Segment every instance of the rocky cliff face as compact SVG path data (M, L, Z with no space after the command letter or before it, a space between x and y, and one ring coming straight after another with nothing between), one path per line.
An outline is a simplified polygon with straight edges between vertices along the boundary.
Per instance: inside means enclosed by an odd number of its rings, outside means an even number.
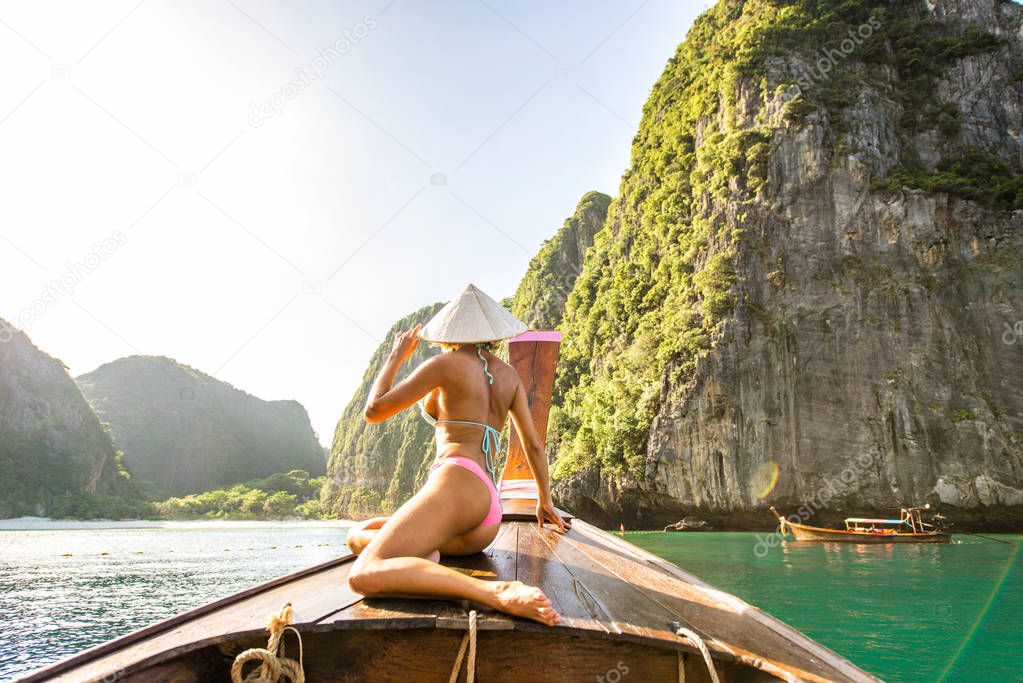
M845 3L826 1L776 2L722 2L699 19L652 92L621 193L568 302L555 430L559 500L582 516L652 526L694 512L723 524L763 524L768 503L795 513L800 505L818 521L850 512L890 512L902 504L927 502L951 508L959 520L1023 523L1023 318L1023 8L1010 2L942 0Z
M135 478L153 484L161 495L185 495L300 468L316 476L326 471L322 447L318 444L305 409L295 401L263 401L196 370L167 358L135 356L116 360L78 378L82 391L111 430L124 454L124 464Z
M0 320L0 483L0 517L50 514L67 497L85 493L120 493L125 481L119 474L116 450L110 433L103 426L62 363L41 351L22 333Z
M337 425L328 470L328 479L320 498L328 514L339 517L360 517L394 510L421 485L435 456L434 430L412 408L380 424L370 425L363 420L363 411L371 386L390 351L395 332L429 320L443 304L437 303L419 310L396 323L372 357L360 388L352 398ZM590 192L583 196L573 214L532 260L514 296L505 304L530 327L536 329L557 327L563 314L566 299L582 266L583 257L606 218L610 198L598 192ZM399 380L436 350L422 344L398 374Z
M593 243L594 237L606 220L611 198L603 193L593 191L584 195L579 202L573 215L569 218L552 238L546 241L537 255L532 260L510 303L510 310L531 329L553 329L559 326L563 317L567 298L581 272L583 262L586 252Z

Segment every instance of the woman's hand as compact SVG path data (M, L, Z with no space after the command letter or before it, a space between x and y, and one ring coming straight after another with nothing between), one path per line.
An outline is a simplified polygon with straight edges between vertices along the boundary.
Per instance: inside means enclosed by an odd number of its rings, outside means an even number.
M421 325L417 324L414 328L403 332L398 332L395 336L391 356L397 360L399 364L404 363L413 353L419 345L420 339L418 335Z
M545 522L551 522L557 525L557 530L561 533L566 533L571 527L570 521L563 519L558 513L549 496L537 500L536 512L538 521L538 528L542 529Z

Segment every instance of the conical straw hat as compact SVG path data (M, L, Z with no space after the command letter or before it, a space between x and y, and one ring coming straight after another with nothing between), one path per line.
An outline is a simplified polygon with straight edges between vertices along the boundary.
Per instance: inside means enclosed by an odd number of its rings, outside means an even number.
M471 283L460 294L441 309L420 331L419 336L426 341L446 343L476 343L503 340L516 336L527 330L527 326L519 320L497 302Z

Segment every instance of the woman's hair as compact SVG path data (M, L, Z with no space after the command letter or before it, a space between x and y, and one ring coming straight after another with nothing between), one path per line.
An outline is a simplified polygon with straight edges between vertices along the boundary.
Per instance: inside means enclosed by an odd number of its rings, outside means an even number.
M467 344L459 343L431 342L434 345L446 352L455 350ZM475 345L480 346L485 350L495 353L499 347L501 340L484 342Z

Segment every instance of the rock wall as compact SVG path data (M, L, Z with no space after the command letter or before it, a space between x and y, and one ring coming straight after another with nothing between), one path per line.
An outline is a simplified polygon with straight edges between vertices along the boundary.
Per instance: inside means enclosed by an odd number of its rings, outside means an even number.
M561 382L568 399L559 460L566 463L556 489L561 501L579 514L610 523L655 526L694 512L720 526L767 526L766 505L806 510L820 523L853 513L890 513L901 505L932 503L967 525L1019 527L1023 521L1023 339L1013 332L1023 319L1023 220L1019 176L1023 163L1023 8L1008 1L862 2L878 21L868 55L854 49L828 78L806 82L817 52L809 48L757 52L763 70L753 79L747 66L694 127L692 172L715 136L751 131L767 137L767 149L745 157L723 191L693 199L700 209L684 219L710 221L702 249L690 262L698 274L719 254L728 254L735 276L725 281L731 306L722 316L707 316L707 297L694 299L711 342L694 353L665 354L639 458L622 466L586 458L587 404L572 391L603 389L594 380L636 351L639 330L624 323L613 331L618 341ZM651 224L660 217L643 211L643 196L672 178L641 173L648 155L672 153L664 138L642 141L642 131L617 205L624 207L609 224L570 304L567 343L595 349L585 330L608 312L589 303L613 288L612 277L640 264L630 226ZM685 57L681 47L646 108L645 130L653 130L690 96L675 70ZM715 10L721 33L737 22L755 21L764 3L722 3ZM763 14L768 40L784 38L773 14ZM924 53L906 56L906 36L920 41ZM657 300L654 315L672 315L668 298Z
M194 369L165 357L131 356L113 361L77 378L83 392L103 420L109 424L118 445L124 452L124 463L135 479L150 483L157 497L195 493L297 469L305 470L315 477L325 472L324 456L303 406L295 401L264 401Z
M564 314L566 301L581 271L584 258L598 231L604 226L611 200L608 195L594 191L584 195L579 202L574 213L552 237L544 243L539 252L532 260L510 303L510 310L531 329L553 329L559 326Z
M0 517L24 515L46 515L60 507L63 499L83 493L119 493L123 487L117 463L117 453L110 433L102 424L61 362L36 348L26 336L0 319Z

